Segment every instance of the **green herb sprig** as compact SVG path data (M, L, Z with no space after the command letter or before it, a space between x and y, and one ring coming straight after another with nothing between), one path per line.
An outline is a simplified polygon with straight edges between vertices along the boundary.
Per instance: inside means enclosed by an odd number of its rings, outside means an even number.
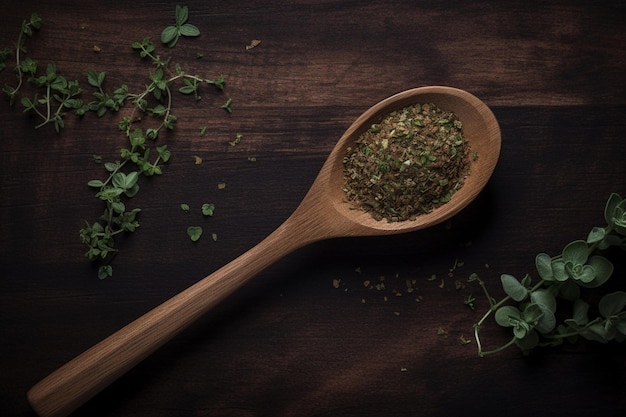
M164 60L154 53L156 48L148 38L132 43L132 48L139 52L140 57L149 59L156 67L148 76L149 81L144 90L137 93L131 93L125 84L108 94L104 88L106 77L104 72L89 71L87 75L88 83L97 90L93 94L96 99L80 109L84 112L90 110L101 116L108 111L116 111L128 101L133 106L131 114L122 118L118 124L119 129L125 132L129 145L120 149L120 160L104 163L108 176L105 180L94 179L89 181L88 185L97 190L96 197L105 202L104 214L94 223L85 222L85 226L80 231L81 240L88 248L86 255L89 260L102 263L98 271L98 276L102 279L111 276L113 271L110 262L117 251L115 247L115 237L124 232L134 232L139 226L137 216L141 210L137 208L128 210L124 201L135 196L139 189L138 181L141 174L148 177L162 174L163 170L162 165L170 160L171 154L166 145L154 145L163 129L173 130L177 118L172 112L173 83L181 82L178 92L184 95L192 95L199 101L201 85L206 84L222 90L225 84L223 76L211 80L188 74L177 63L174 67L174 72L169 72L169 60ZM158 125L144 129L135 127L135 124L150 118L159 120ZM156 151L156 157L152 158L152 151ZM194 233L193 238L199 238L198 234Z
M14 69L17 79L17 85L14 87L6 84L3 88L3 92L7 94L10 100L10 104L13 105L17 94L24 82L24 77L28 75L34 76L37 68L37 63L28 57L22 58L27 52L25 44L25 40L24 36L32 37L33 33L41 28L42 20L37 13L33 13L28 20L23 20L20 33L14 51L9 48L4 48L0 53L0 71L4 70L7 66L6 62L13 53L15 56L15 64Z
M29 19L24 21L14 50L7 48L0 50L0 71L5 69L11 56L15 55L16 86L6 85L3 89L12 106L19 95L25 112L34 113L41 121L36 128L52 123L58 134L65 125L64 117L71 109L80 118L93 111L100 118L108 112L117 112L124 106L130 104L132 108L130 115L122 118L117 125L124 133L128 143L120 149L118 159L104 163L101 156L93 154L93 160L105 167L106 175L103 179L92 179L87 182L88 186L96 191L95 196L104 203L104 212L96 222L86 222L79 234L82 241L87 247L86 257L90 260L101 264L97 274L102 280L112 275L113 269L110 263L118 252L114 240L123 233L135 231L140 225L138 219L141 208L127 208L130 199L138 194L140 177L149 177L162 174L164 165L172 157L167 145L156 144L161 130L173 130L177 118L172 112L173 90L185 95L193 95L196 100L201 100L200 92L203 85L211 86L220 92L224 90L226 81L222 74L214 79L203 78L186 72L176 63L171 71L170 58L163 59L156 52L156 48L149 38L130 44L141 58L149 60L155 67L148 75L149 81L144 89L138 92L131 92L126 84L107 92L106 72L87 71L86 77L88 85L94 89L92 101L84 102L81 96L83 91L77 81L71 81L59 74L55 64L48 64L44 73L38 73L38 62L26 56L25 39L41 28L42 20L36 12ZM199 36L200 30L187 22L189 14L187 6L176 6L176 34L166 43L173 48L179 36ZM34 95L28 96L21 91L26 81L36 89ZM208 217L213 213L214 205L204 204L202 213ZM162 33L172 33L172 27L168 27ZM148 125L142 128L137 124ZM174 83L179 84L176 91Z
M496 302L489 294L484 281L474 274L469 278L481 286L489 302L489 309L474 326L479 356L485 356L502 351L514 345L526 353L537 347L561 345L565 341L574 342L580 338L605 343L614 340L620 342L626 340L626 291L617 291L604 294L593 310L591 303L584 299L584 290L602 287L610 278L614 270L612 262L600 253L616 247L626 251L626 199L622 199L619 194L613 193L609 198L604 209L605 227L593 227L585 240L576 240L566 245L560 254L554 257L542 252L535 257L535 267L540 279L534 283L528 273L521 281L509 274L502 274L501 281L506 297ZM506 344L491 350L484 350L479 335L481 327L490 314L494 314L496 323L501 326L512 330L512 337ZM563 305L569 309L564 313L565 319L559 323L557 312ZM598 311L598 316L589 318L590 311Z
M177 5L175 11L175 24L167 26L161 33L161 42L171 48L175 46L181 36L192 37L200 36L200 30L194 25L187 23L189 14L188 7Z
M32 111L43 121L34 127L39 128L49 123L53 124L56 132L59 133L65 125L64 117L66 114L66 110L77 110L83 107L83 100L80 98L82 91L77 80L69 81L63 76L58 74L56 66L48 63L45 74L38 76L33 75L29 80L43 91L43 96L39 97L37 93L33 98L25 96L21 98L21 103L24 108L24 112Z

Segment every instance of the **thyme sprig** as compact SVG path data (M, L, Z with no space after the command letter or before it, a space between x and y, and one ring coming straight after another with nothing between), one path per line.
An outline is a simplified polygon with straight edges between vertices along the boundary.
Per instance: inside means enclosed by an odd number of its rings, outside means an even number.
M85 226L80 231L81 240L88 248L86 255L89 260L102 263L98 271L98 275L102 280L112 275L111 261L117 252L115 245L115 237L124 232L133 232L140 226L137 216L141 210L137 208L127 210L125 202L137 194L139 187L138 180L141 175L148 176L161 175L163 171L162 165L170 160L171 154L166 145L150 145L156 142L162 129L173 130L177 118L172 112L173 85L180 83L178 92L184 95L193 95L196 100L200 100L200 89L203 84L223 90L225 83L224 76L219 76L215 81L186 73L178 64L174 65L174 71L169 71L170 59L164 60L154 53L156 49L148 37L139 42L135 42L131 45L134 50L138 51L141 58L149 59L156 68L148 74L149 81L144 90L136 93L131 93L125 84L108 94L105 90L104 84L106 77L104 72L97 73L92 71L88 73L88 83L97 90L94 93L95 100L82 108L83 111L95 111L100 117L108 111L116 111L128 101L132 106L131 113L120 120L117 127L125 133L129 145L120 149L120 160L103 164L109 176L104 180L89 180L88 185L97 190L96 197L105 202L104 214L94 223L85 222ZM144 119L158 119L158 125L144 129L135 126ZM156 151L156 157L152 159L151 150Z
M90 261L101 263L97 273L101 279L111 276L113 272L111 261L118 252L115 238L126 232L134 232L140 225L138 218L141 208L129 208L129 202L139 191L141 176L150 177L163 174L163 166L171 157L171 153L166 144L156 144L161 132L174 129L177 118L173 113L173 96L176 91L184 95L191 95L197 100L201 99L200 93L203 85L221 92L225 86L225 78L221 75L214 79L203 78L185 71L178 64L170 65L170 58L161 58L149 37L130 45L142 58L149 61L154 67L148 74L148 81L143 89L132 93L126 83L112 90L107 89L106 72L89 70L86 75L87 84L93 89L91 102L82 99L83 90L77 80L72 81L59 74L56 64L49 63L41 73L37 61L26 56L25 40L42 27L42 19L34 12L29 19L24 21L14 49L6 48L0 50L0 71L6 68L10 58L14 55L17 84L13 86L6 85L3 90L12 106L18 99L25 111L34 114L40 121L35 128L52 123L58 135L65 126L65 115L71 111L81 118L91 111L101 118L108 112L117 113L123 106L130 106L133 110L119 121L118 126L127 139L126 145L121 148L117 159L103 163L101 155L94 155L94 161L104 166L106 173L103 179L91 179L86 184L95 191L95 197L104 203L103 214L94 222L85 221L85 226L78 232L82 241L87 247L86 256ZM166 42L172 48L179 36L198 36L200 32L198 28L187 23L189 9L185 6L176 6L176 38ZM23 87L27 82L35 92L28 96ZM162 33L172 30L167 28Z
M553 256L543 253L538 254L535 259L535 267L540 279L534 283L528 273L521 281L509 274L501 274L501 283L506 296L498 302L490 295L484 281L473 273L469 280L478 282L489 302L489 309L474 326L475 336L479 355L484 356L500 352L512 346L516 346L526 353L537 347L561 345L565 341L574 342L579 338L605 343L614 340L620 342L626 340L626 291L617 291L604 294L593 308L591 302L585 299L584 290L600 287L607 283L614 270L612 262L601 254L612 248L626 249L626 199L622 199L619 194L613 193L609 198L603 211L607 225L603 227L593 227L586 239L572 241L564 247L561 254ZM512 330L511 340L501 346L490 350L484 350L480 337L480 331L486 320L493 313L497 324ZM557 308L568 308L562 323L558 322ZM597 311L598 316L590 318L589 311Z
M8 85L3 86L3 92L8 95L11 105L13 105L17 94L24 82L24 77L28 75L34 76L37 68L37 63L28 57L23 57L27 51L25 44L25 40L24 36L32 37L33 33L41 28L42 20L37 13L33 13L28 20L23 20L20 33L13 51L9 48L4 48L0 53L0 71L5 69L7 65L6 62L13 53L15 57L15 64L14 69L17 79L17 84L15 87Z

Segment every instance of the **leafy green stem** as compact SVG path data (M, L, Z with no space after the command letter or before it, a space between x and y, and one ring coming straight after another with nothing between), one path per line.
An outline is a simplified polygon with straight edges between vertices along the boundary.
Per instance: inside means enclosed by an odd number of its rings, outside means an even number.
M521 281L509 274L501 274L501 283L506 296L497 303L490 295L484 282L475 274L470 275L470 281L477 281L483 290L489 302L489 308L473 327L479 355L483 356L501 351L514 344L526 353L539 346L556 346L566 341L574 342L578 337L604 343L614 340L620 342L626 340L626 291L618 291L604 294L599 300L596 309L600 316L589 318L590 304L582 298L585 289L602 287L614 273L613 264L601 253L614 246L626 251L626 200L613 192L605 205L604 216L607 223L606 227L594 227L584 240L575 240L565 245L561 253L555 256L539 253L535 258L535 267L540 279L532 286L529 273ZM479 335L481 327L492 313L497 324L513 330L513 339L499 348L484 351ZM558 323L556 314L560 300L565 300L571 311L562 322Z

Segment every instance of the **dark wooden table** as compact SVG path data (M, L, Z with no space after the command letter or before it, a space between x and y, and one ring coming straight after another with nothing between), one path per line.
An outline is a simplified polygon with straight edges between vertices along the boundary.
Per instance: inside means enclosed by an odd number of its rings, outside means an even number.
M203 78L226 77L224 92L203 88L201 101L175 92L172 110L178 119L173 130L158 139L173 152L162 176L140 179L141 190L127 205L142 208L139 230L119 238L113 276L99 281L78 235L85 220L95 222L104 208L86 182L106 175L92 155L115 161L126 140L116 124L130 107L98 118L93 112L79 118L70 113L60 134L49 124L35 130L38 120L4 98L0 104L0 416L32 416L25 392L41 378L103 338L254 246L286 219L304 195L339 136L366 109L383 98L412 87L447 84L474 93L491 107L501 125L503 145L499 164L485 192L451 222L420 232L390 237L325 241L296 251L266 271L76 412L76 416L389 416L521 415L622 416L625 408L626 364L623 345L582 343L538 351L526 358L516 348L482 359L476 353L472 327L488 306L477 285L466 281L476 271L499 297L499 275L533 273L536 253L558 254L568 241L585 237L592 226L604 226L603 207L611 191L626 194L626 8L621 1L331 1L189 1L189 22L201 28L200 38L183 38L172 50L159 44L160 31L174 20L174 2L21 1L5 3L0 19L0 49L16 43L22 20L37 11L43 19L42 29L26 41L27 55L44 66L54 62L60 74L81 84L83 100L92 101L85 73L105 71L108 91L126 82L135 93L147 83L151 64L130 47L132 42L151 37L160 56ZM483 337L491 347L506 342L510 336L491 322ZM185 233L189 225L202 225L206 234L194 244ZM617 258L614 281L624 290L625 262ZM0 75L1 83L16 85L11 63ZM203 217L199 210L206 201L216 205L214 217ZM377 285L384 276L385 288L366 289L364 280ZM476 295L474 312L463 301ZM232 114L220 108L230 97ZM239 133L243 138L235 147L229 144ZM182 202L192 207L188 215L180 208ZM246 48L254 39L262 42L253 49Z

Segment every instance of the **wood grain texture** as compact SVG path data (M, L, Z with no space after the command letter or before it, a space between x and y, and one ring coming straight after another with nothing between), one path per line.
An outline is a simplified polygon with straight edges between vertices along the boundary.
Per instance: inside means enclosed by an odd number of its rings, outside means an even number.
M478 359L473 345L460 345L458 337L468 337L486 302L479 299L474 313L462 303L466 295L480 291L470 285L456 291L453 281L478 271L495 289L501 272L520 276L532 271L536 252L556 253L568 241L585 236L591 227L602 224L602 207L610 192L625 194L626 98L625 6L615 0L596 5L585 1L525 2L398 1L366 2L328 0L279 2L189 2L190 20L202 30L200 39L182 39L175 50L160 50L184 67L211 78L223 73L228 83L223 95L207 92L199 103L178 95L174 104L179 121L174 132L163 138L174 154L163 176L144 182L134 204L142 208L140 231L121 241L113 279L98 281L77 235L83 219L94 220L102 211L85 182L103 173L91 160L93 153L114 159L124 139L116 128L118 116L67 118L67 127L58 137L49 126L34 130L34 119L0 102L0 323L1 415L33 416L24 394L37 381L84 350L257 244L288 217L303 197L338 138L363 111L386 96L409 88L430 85L451 85L474 93L493 109L501 128L503 141L500 162L486 190L450 224L401 236L337 239L302 248L271 267L76 412L76 416L388 416L445 416L462 414L619 416L626 406L623 394L626 366L621 345L597 346L585 343L523 357L513 350L491 358ZM147 36L156 41L162 28L173 20L174 2L34 2L29 0L2 5L0 48L14 44L22 19L37 10L45 24L28 45L28 54L44 63L55 62L61 73L86 85L86 70L107 71L107 85L141 87L151 66L137 57L128 44ZM193 222L218 235L218 241L189 242L184 229ZM197 208L208 199L216 204L216 215L209 219L180 212L182 201ZM385 291L367 290L362 283L386 276ZM486 335L494 345L505 341L508 336L493 327ZM234 100L232 116L218 108L228 96ZM0 74L0 84L13 83L14 75L8 69ZM416 279L418 290L407 294L404 279ZM227 144L238 132L245 138L236 148ZM623 259L616 264L617 277L626 274ZM263 42L251 51L244 48L254 38ZM456 258L465 264L448 277ZM194 165L194 154L203 157L202 165Z

